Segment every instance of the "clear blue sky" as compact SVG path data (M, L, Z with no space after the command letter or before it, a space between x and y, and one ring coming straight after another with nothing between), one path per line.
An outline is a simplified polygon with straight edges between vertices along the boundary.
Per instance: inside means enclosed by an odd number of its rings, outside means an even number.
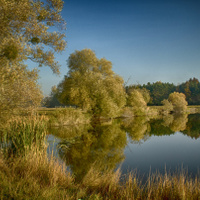
M80 50L87 48L94 50L98 58L104 57L113 63L113 70L127 81L130 77L128 84L137 84L135 83L145 84L148 82L154 82L158 81L174 83L176 84L184 82L190 78L196 77L200 80L200 0L120 0L65 0L64 8L62 14L63 17L67 23L66 37L67 45L66 51L56 57L61 65L61 75L57 76L52 74L51 70L45 67L41 69L39 82L45 95L49 94L52 86L57 84L61 81L68 71L66 61L71 53L76 50Z

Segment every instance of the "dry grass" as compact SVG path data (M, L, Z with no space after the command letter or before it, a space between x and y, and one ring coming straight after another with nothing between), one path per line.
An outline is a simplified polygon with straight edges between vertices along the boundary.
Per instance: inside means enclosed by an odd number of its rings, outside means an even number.
M4 159L2 153L0 157L0 199L75 199L80 199L84 200L88 199L105 200L128 199L132 200L137 199L154 199L158 200L165 199L183 200L200 199L200 182L198 178L193 179L189 177L184 173L180 173L176 175L170 175L166 173L165 175L155 174L150 175L149 178L144 185L135 173L129 173L125 178L121 176L120 170L113 172L109 171L104 173L95 171L93 167L81 182L77 183L71 174L67 172L65 166L59 164L52 156L49 160L45 152L32 151L25 157L19 157L7 159Z
M25 157L21 157L11 158L5 161L1 156L0 163L0 199L69 199L73 197L73 177L67 173L65 167L60 165L59 163L52 158L49 160L44 152L39 153L33 150Z
M81 109L72 108L68 107L70 108L64 108L46 109L38 111L39 113L48 117L49 119L49 124L52 126L62 126L80 124L86 124L90 123L90 116L82 111Z

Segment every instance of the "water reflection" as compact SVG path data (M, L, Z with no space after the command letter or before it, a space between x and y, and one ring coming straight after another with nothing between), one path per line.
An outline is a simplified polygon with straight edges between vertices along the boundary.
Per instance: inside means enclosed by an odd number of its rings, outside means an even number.
M192 138L198 139L200 136L200 114L197 114L193 115L189 115L188 120L187 126L185 130L184 129L183 133L191 137Z
M170 125L169 123L169 128L174 132L182 131L186 129L186 125L188 121L188 115L186 114L180 114L178 115L174 115L173 117L173 121L172 121Z
M60 149L59 154L60 156L72 170L77 180L81 180L87 173L90 169L92 167L99 171L103 171L108 170L115 169L117 164L121 163L125 157L124 156L123 151L126 145L126 133L121 128L119 123L116 122L111 125L102 126L97 124L93 125L89 128L77 136L78 137L63 139L59 144Z
M127 132L128 135L131 139L131 141L137 143L141 141L141 140L145 140L144 141L148 139L149 133L151 128L150 127L149 119L146 117L137 117L135 118L129 118L125 119L122 121L122 125L123 129Z
M167 115L162 118L156 119L150 119L147 117L143 117L131 118L123 120L117 120L112 123L106 125L102 125L93 123L89 125L84 125L72 127L63 127L59 129L55 128L49 131L61 140L57 146L60 158L69 166L78 181L82 179L89 171L91 167L101 172L109 170L113 170L121 163L123 163L122 167L132 170L136 168L145 169L146 174L151 166L160 171L160 168L164 169L166 163L171 165L169 166L180 166L182 162L191 163L196 163L189 168L196 168L200 167L200 159L197 158L200 152L200 138L200 115ZM193 142L193 138L199 140L195 143ZM127 137L130 143L127 142Z

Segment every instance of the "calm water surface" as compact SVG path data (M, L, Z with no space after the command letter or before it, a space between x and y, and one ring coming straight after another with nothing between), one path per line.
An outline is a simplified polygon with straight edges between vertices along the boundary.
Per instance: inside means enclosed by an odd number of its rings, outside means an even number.
M151 120L145 117L141 118L128 119L119 121L115 121L111 124L107 124L99 125L95 124L70 127L70 126L59 128L52 128L49 130L50 134L48 137L49 147L49 152L53 151L55 156L59 158L60 162L65 162L72 172L81 180L91 167L98 171L113 170L120 166L122 173L126 173L132 170L137 170L138 174L142 175L158 171L163 174L166 171L171 173L185 169L189 175L194 176L199 175L198 173L200 169L200 115L196 114L197 115L184 115L174 116L170 115L158 120Z

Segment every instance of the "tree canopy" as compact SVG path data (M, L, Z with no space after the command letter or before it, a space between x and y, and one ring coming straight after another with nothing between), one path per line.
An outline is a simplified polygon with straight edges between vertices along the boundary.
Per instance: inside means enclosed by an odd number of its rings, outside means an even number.
M129 89L128 93L127 104L129 106L132 108L134 116L135 115L142 115L146 114L148 109L147 108L147 103L149 102L150 98L149 91L144 88L142 89L138 88L132 89L134 88L130 89Z
M169 96L168 100L173 106L173 111L176 112L181 113L179 112L184 112L188 109L187 108L188 103L187 103L185 95L183 93L173 92L175 93L171 93Z
M74 105L78 106L84 110L98 116L102 116L113 117L118 115L121 108L125 105L126 101L126 96L123 84L123 79L112 71L112 63L104 58L98 59L93 51L89 49L84 49L80 51L75 51L75 53L71 54L68 60L69 71L62 82L58 86L58 97L61 102L66 105Z
M59 67L58 63L55 59L54 54L63 51L66 45L64 38L66 36L60 31L51 31L57 29L51 28L56 26L61 29L65 28L65 23L61 16L61 12L63 5L63 1L61 0L0 0L0 68L0 98L1 114L5 111L13 111L13 109L23 108L38 105L42 97L40 89L37 83L38 75L38 70L29 70L27 66L23 63L28 59L38 64L39 67L43 66L48 66L52 69L54 73L59 73Z
M176 85L172 83L164 83L160 81L153 83L148 82L147 84L139 85L130 85L126 87L126 90L129 91L130 89L139 88L144 88L148 90L149 90L151 99L150 100L148 104L149 105L162 105L162 101L165 99L168 99L168 97L171 93L176 92L182 93L185 94L186 98L186 102L187 101L189 105L200 105L200 83L198 79L196 78L190 78L189 80L180 84Z
M0 0L0 31L0 59L6 60L10 62L13 61L21 61L29 59L39 64L39 66L45 65L50 67L55 73L59 73L59 66L54 57L54 52L61 52L65 47L66 43L64 39L64 34L57 31L51 31L50 27L55 26L62 28L64 28L64 21L61 16L61 12L63 5L63 0L22 0L18 1L14 0Z

